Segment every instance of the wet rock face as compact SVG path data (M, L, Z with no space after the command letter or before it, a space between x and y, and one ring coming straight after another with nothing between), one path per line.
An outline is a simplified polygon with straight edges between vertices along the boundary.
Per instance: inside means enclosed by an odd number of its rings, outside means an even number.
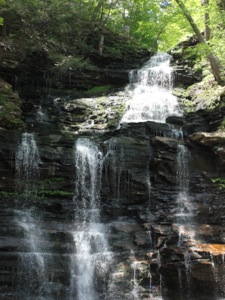
M109 245L114 257L106 282L102 283L106 288L101 299L130 299L130 293L138 292L141 299L146 299L150 293L161 294L168 299L182 299L187 291L194 299L200 290L208 298L207 286L212 286L211 300L222 288L219 282L215 285L214 271L222 273L218 263L222 258L222 250L218 251L215 245L224 243L223 229L224 224L223 205L224 194L219 185L213 183L211 179L218 176L215 166L216 155L210 149L212 141L207 143L208 134L197 134L190 138L189 153L189 199L193 206L193 215L191 221L191 229L195 235L194 241L184 235L180 241L179 225L176 221L177 207L177 200L179 192L177 178L177 153L180 140L167 136L169 128L165 127L165 137L161 126L161 135L157 136L158 129L149 123L126 126L110 134L101 135L94 138L102 151L101 220L106 226ZM41 222L42 233L47 239L42 247L55 255L55 263L49 262L49 279L54 273L55 294L60 293L64 297L70 281L70 255L75 250L71 231L75 224L73 199L74 185L74 142L80 136L58 133L37 132L36 137L41 159L40 175L37 200L32 200L28 205L36 207L36 214ZM4 280L4 293L12 293L16 283L12 273L19 272L18 253L26 241L16 227L15 218L19 198L15 194L3 195L6 199L1 202L1 237L0 254L2 258L1 273L7 271L7 276ZM16 132L9 134L3 130L1 138L2 157L6 163L1 166L2 181L1 190L5 190L14 168L14 157L10 153L15 153L17 146L21 139L20 133ZM209 147L209 151L202 151L201 144L205 137L204 147ZM14 192L14 181L7 192ZM190 226L182 229L190 232ZM150 292L149 287L150 279L152 288ZM65 195L61 191L71 193ZM203 245L197 244L198 239Z
M50 289L53 299L66 299L71 283L71 273L72 257L76 249L72 232L80 226L75 216L74 195L76 174L74 144L79 137L85 137L96 142L99 148L98 159L101 163L100 205L100 221L106 229L107 238L112 256L112 261L104 278L96 277L96 288L102 300L128 300L132 298L148 299L152 296L161 296L167 300L202 299L211 300L224 293L223 282L225 242L224 225L224 134L209 132L217 127L223 114L223 110L214 110L212 115L204 111L190 113L184 117L169 117L165 124L151 122L122 124L118 126L124 107L125 94L121 91L108 96L87 98L59 96L48 96L43 103L38 98L34 106L31 100L24 108L24 115L29 131L34 132L40 156L39 173L36 184L36 190L27 195L18 192L16 178L16 154L23 132L0 130L0 212L1 216L0 237L0 296L17 299L15 293L21 288L18 284L20 278L26 277L26 270L21 263L21 252L28 252L27 239L23 217L29 218L36 237L40 253L50 253L50 257L47 261L46 285L42 292L43 297L47 295ZM178 160L180 146L184 146L188 153L188 159ZM39 293L40 282L35 282L35 296ZM33 218L23 214L31 210ZM182 174L185 169L188 174Z

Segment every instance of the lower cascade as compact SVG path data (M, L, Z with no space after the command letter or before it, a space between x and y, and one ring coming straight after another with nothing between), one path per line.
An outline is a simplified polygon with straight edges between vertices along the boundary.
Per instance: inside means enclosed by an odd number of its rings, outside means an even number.
M178 244L180 247L182 243L182 239L185 235L190 238L194 238L194 232L192 232L190 224L193 223L193 206L190 200L189 189L189 166L190 160L188 148L184 144L179 144L177 151L177 182L178 186L177 207L178 211L176 215L179 233L179 239Z
M38 148L35 139L34 134L24 133L16 154L16 188L23 193L21 199L16 199L16 208L14 212L15 216L15 222L19 230L19 234L23 236L23 241L19 250L18 263L19 275L17 285L17 287L20 292L18 295L18 299L29 299L34 296L38 297L42 292L45 274L45 265L44 258L41 247L42 241L41 218L40 220L36 211L35 213L35 208L29 205L29 203L35 195L36 191L36 186L39 170L38 165L40 161Z
M20 230L24 237L24 241L19 253L18 262L19 275L18 286L18 291L21 291L18 295L18 299L32 299L33 296L38 297L44 292L45 274L46 269L45 262L45 257L42 252L41 246L42 240L42 235L40 219L37 219L37 216L34 216L34 212L29 210L21 211L17 210L19 211L15 211L16 222Z
M76 171L74 200L75 210L75 229L73 233L73 237L75 246L75 252L72 256L71 269L71 281L70 285L71 291L71 299L74 299L74 295L79 300L95 300L99 299L98 293L100 293L104 284L105 278L107 274L111 256L109 252L106 238L104 225L100 223L100 191L101 183L102 161L102 154L98 149L97 145L88 139L83 138L76 141L75 148L75 167Z

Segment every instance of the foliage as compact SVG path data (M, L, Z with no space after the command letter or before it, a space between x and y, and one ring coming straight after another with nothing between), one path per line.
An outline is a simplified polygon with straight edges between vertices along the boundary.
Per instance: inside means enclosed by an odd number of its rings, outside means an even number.
M56 69L64 71L70 68L76 70L93 69L92 61L86 58L99 53L99 44L102 36L105 36L103 55L119 58L125 57L126 52L137 50L136 45L147 48L153 51L167 51L173 48L177 44L193 34L192 28L183 15L175 0L166 1L160 0L82 0L7 0L0 6L0 12L4 20L3 40L2 47L16 53L21 56L21 60L32 53L41 53L49 58L49 62L53 63ZM183 0L194 21L203 33L205 25L204 20L205 13L209 13L209 20L207 25L211 31L211 38L207 45L202 45L192 50L204 57L211 51L218 56L222 64L225 64L225 40L224 36L225 18L225 10L217 5L218 1L209 0L209 5L201 5L201 0ZM110 41L106 39L110 31L120 37L119 44L114 40Z
M37 187L29 189L24 190L20 193L19 194L14 192L14 193L2 191L2 193L0 190L0 195L1 195L6 198L8 198L12 196L16 196L24 198L31 197L34 199L38 200L42 200L46 198L66 198L71 197L73 196L73 192L67 190L63 187L65 183L65 178L61 177L53 177L49 178L48 178L37 181Z
M124 4L119 1L101 1L59 0L51 0L47 1L43 0L7 0L4 5L0 8L0 12L4 18L5 22L2 32L2 43L1 50L13 52L23 60L32 55L35 57L47 57L44 67L52 68L53 64L55 70L64 72L71 68L72 70L94 69L92 61L86 58L99 54L99 42L102 35L107 36L115 34L119 37L119 45L116 45L115 40L105 39L104 46L104 56L126 57L125 51L129 51L134 52L137 44L132 37L128 37L121 29L123 16L118 13ZM111 20L116 16L115 23ZM3 54L0 51L0 60Z
M222 69L221 58L217 55L215 50L210 43L212 36L215 36L213 30L213 26L211 26L213 15L211 7L211 3L210 0L205 0L201 2L203 9L203 14L202 16L204 20L204 36L203 38L201 27L198 23L198 19L196 20L193 16L190 10L184 0L174 0L181 12L184 18L188 21L189 25L192 29L194 34L196 35L201 47L202 53L201 55L207 59L210 65L212 73L216 82L223 86L225 85L225 72L223 67ZM214 7L215 9L219 6L215 3ZM187 2L190 4L191 1ZM223 24L218 25L224 25Z
M86 96L99 96L104 95L108 93L112 87L111 85L106 85L102 86L97 86L90 89L86 92Z
M220 188L220 189L224 189L225 187L225 178L218 177L218 178L211 179L212 182L216 184L219 184Z
M20 109L21 101L18 96L18 95L12 92L10 87L6 84L4 82L0 82L0 126L7 129L23 129L25 128L25 124L21 118L21 111Z
M37 196L40 197L71 197L73 194L74 193L62 190L38 190L37 192Z
M68 69L78 70L83 69L94 69L94 68L87 59L86 59L82 57L76 57L69 55L67 56L58 54L56 58L56 62L55 65L56 69L60 69L63 73L63 71L68 71ZM52 54L51 58L54 60Z
M210 15L211 19L210 26L212 33L211 39L210 42L210 46L214 51L219 58L223 66L225 66L225 59L224 55L225 47L225 39L224 35L225 23L225 10L221 10L216 4L216 1L211 1L210 4Z
M10 198L16 195L16 193L12 192L4 191L0 191L0 196L3 198Z
M101 30L104 35L104 27L124 37L124 40L131 38L142 45L155 48L157 41L158 31L161 30L160 15L161 17L159 2L144 0L122 1L114 0L108 1L51 0L47 1L43 0L8 0L0 10L10 31L10 35L6 36L9 49L15 49L24 55L29 48L29 53L34 52L42 52L47 54L56 61L56 65L60 66L68 62L68 57L73 56L74 58L70 60L72 64L80 63L82 59L82 54L95 50L89 39L89 35L92 31L97 33ZM110 51L116 51L117 47L115 47ZM60 57L56 57L60 52Z
M38 182L36 194L37 194L37 198L40 199L47 197L70 197L74 194L70 191L65 190L63 186L65 183L65 178L61 177L53 177L49 178L43 179Z
M0 25L3 25L4 24L4 20L1 16L0 18ZM0 6L4 4L5 0L0 0Z
M223 118L220 124L219 130L220 129L221 130L225 130L225 118Z

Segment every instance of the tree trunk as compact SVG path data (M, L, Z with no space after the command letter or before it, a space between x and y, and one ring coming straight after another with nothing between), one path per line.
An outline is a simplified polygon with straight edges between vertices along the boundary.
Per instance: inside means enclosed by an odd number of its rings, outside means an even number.
M222 67L218 58L211 52L207 55L207 58L210 64L212 72L216 81L221 85L225 85L225 75L223 71ZM176 4L177 3L181 10L183 14L189 23L197 37L200 43L201 43L207 46L207 44L194 20L191 15L182 1L183 0L175 0Z
M206 41L209 41L210 39L210 29L209 24L210 20L209 13L207 10L207 9L209 5L209 0L203 0L201 1L202 5L206 7L206 10L204 18L205 27L204 36Z
M225 9L225 0L221 0L221 4L224 11Z
M218 6L220 6L224 11L225 9L225 0L217 0L216 2Z
M223 71L222 67L218 58L211 52L207 57L208 61L209 60L212 72L217 83L224 86L225 84L225 75Z

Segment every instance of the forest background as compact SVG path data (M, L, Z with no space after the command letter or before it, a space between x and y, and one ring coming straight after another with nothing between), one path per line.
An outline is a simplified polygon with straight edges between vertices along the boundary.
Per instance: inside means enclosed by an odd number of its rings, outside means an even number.
M97 50L100 55L111 55L119 58L126 51L136 51L140 48L146 48L152 52L161 51L168 51L172 49L178 44L194 34L196 28L202 34L203 38L198 45L188 50L191 56L195 55L196 63L206 58L210 58L211 53L215 58L220 70L224 70L225 62L225 36L224 32L225 24L225 0L219 0L167 0L156 1L150 0L16 0L0 0L0 14L2 18L0 50L0 60L4 60L4 52L10 51L19 54L21 59L29 53L42 52L52 61L55 68L64 69L73 68L80 69L93 67L85 54L90 53ZM116 42L106 45L105 38L109 32L120 37L120 45ZM225 80L220 80L223 85Z

